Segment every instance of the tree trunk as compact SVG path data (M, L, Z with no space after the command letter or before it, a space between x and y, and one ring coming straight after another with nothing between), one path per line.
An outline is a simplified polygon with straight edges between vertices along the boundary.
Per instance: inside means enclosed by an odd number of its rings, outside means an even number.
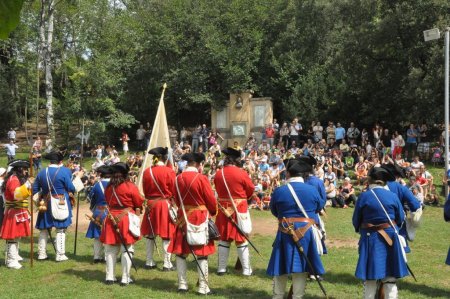
M45 14L46 0L41 0L40 18L39 29L39 40L37 50L37 60L36 69L37 73L36 84L37 91L36 98L36 136L40 135L39 134L39 116L40 82L40 76L41 60L45 63L43 59L45 48L46 39L45 38Z
M52 52L53 29L54 11L54 4L53 0L49 0L48 5L48 23L47 36L46 49L44 54L45 66L45 78L46 96L47 120L47 124L48 134L52 141L56 143L54 123L53 97L53 89L52 66L51 56Z

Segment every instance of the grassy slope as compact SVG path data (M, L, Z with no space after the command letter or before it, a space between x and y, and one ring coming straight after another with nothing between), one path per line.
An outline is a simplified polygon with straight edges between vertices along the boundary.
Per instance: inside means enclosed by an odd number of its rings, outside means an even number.
M177 277L175 272L167 273L157 270L147 271L142 268L145 261L145 242L139 241L136 247L136 263L139 268L137 273L131 270L137 284L124 288L117 285L107 286L102 283L105 276L105 265L91 265L92 251L92 243L79 233L77 256L72 256L74 235L68 233L67 249L70 260L64 263L55 263L53 249L48 245L48 250L51 260L43 262L35 262L35 266L31 269L28 262L25 269L17 271L7 269L2 265L0 269L0 298L24 297L45 298L53 297L61 298L197 298L194 292L197 275L194 262L189 262L188 280L191 291L186 295L177 295ZM443 221L442 208L427 207L424 212L424 222L411 246L414 253L408 255L409 262L419 281L415 282L409 277L401 280L399 284L401 298L450 298L450 267L444 264L449 242L448 239L450 227ZM322 258L327 272L324 285L330 295L335 298L360 298L362 294L362 284L353 276L357 259L357 250L354 245L357 241L358 235L354 233L351 223L352 209L329 209L326 220L329 239L340 246L329 248L329 254ZM258 235L251 238L261 251L263 258L259 258L252 250L252 263L255 274L252 278L244 278L231 270L231 274L223 277L216 276L217 256L213 255L210 259L210 286L216 293L215 298L270 298L272 283L270 278L264 274L270 254L273 237ZM316 283L310 282L307 287L307 298L321 298L321 293ZM255 222L271 218L270 212L252 211ZM24 240L21 245L21 256L27 257L29 250L28 240ZM236 259L236 250L232 247L229 264L232 265ZM116 270L116 276L120 279L120 261ZM443 170L432 170L435 176ZM161 258L156 256L157 261L161 266ZM2 156L0 158L0 164L4 165ZM35 232L35 241L37 241L37 232Z

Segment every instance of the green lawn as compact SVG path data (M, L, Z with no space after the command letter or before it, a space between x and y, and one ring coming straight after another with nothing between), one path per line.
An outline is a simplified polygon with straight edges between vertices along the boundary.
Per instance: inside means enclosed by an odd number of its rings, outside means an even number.
M196 292L197 270L190 257L188 276L190 292L182 295L177 294L177 272L166 273L159 270L146 270L142 268L145 262L145 241L137 242L135 259L139 272L131 271L136 283L127 287L121 287L117 284L112 286L104 286L105 270L104 264L91 264L92 254L92 241L84 238L84 231L78 237L77 257L73 255L74 233L69 233L67 239L67 249L70 260L63 263L54 263L54 252L49 244L48 249L50 261L36 262L31 269L28 262L24 262L25 268L21 270L10 270L3 266L3 255L0 255L0 278L0 298L181 298L197 298ZM409 263L419 281L417 283L410 277L400 280L399 289L401 298L450 298L450 267L444 264L449 245L450 225L443 221L442 207L427 207L424 212L422 226L418 231L416 239L411 245L412 253L408 255ZM329 244L329 254L324 256L323 260L326 270L324 285L331 298L362 298L362 283L353 277L358 256L356 247L358 236L354 231L351 222L353 209L337 209L329 208L325 219ZM235 247L232 247L229 263L230 275L218 277L215 273L217 266L217 255L210 256L210 286L215 293L214 298L270 298L273 281L265 273L270 255L273 237L262 234L253 235L252 240L261 252L263 258L258 257L252 250L252 264L255 275L247 279L230 269L236 259ZM272 220L270 212L251 210L255 225L270 224ZM306 298L322 298L321 292L316 282L308 282ZM20 248L22 257L29 255L29 240L23 240ZM116 276L120 279L120 261L116 270ZM431 169L435 177L443 170ZM156 258L161 268L161 256ZM0 157L0 164L4 164L4 157ZM37 242L37 232L35 232L35 242ZM441 179L436 178L435 182L439 183ZM2 252L5 245L0 245Z

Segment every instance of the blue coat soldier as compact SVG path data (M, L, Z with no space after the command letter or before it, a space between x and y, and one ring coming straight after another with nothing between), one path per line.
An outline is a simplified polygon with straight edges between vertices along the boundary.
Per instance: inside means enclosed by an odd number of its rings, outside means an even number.
M40 230L38 245L38 260L43 260L47 259L46 247L48 238L52 228L56 228L56 238L55 242L56 252L56 261L64 261L68 259L65 253L65 232L67 228L72 222L72 204L69 196L72 196L76 189L72 183L72 174L70 170L62 165L63 155L59 152L52 152L47 154L44 158L50 161L50 165L46 168L40 171L37 176L33 186L33 194L40 193L41 197L39 212L36 222L36 228ZM61 220L55 220L52 211L50 196L60 198L61 206L65 204L68 211L68 218Z
M272 252L267 271L267 274L274 277L273 298L283 298L288 277L288 275L292 275L293 285L293 298L300 298L304 295L307 276L308 272L312 273L311 269L308 268L306 259L300 253L292 237L286 229L288 225L293 225L296 235L300 237L299 242L312 265L316 274L321 275L325 272L321 261L318 247L321 243L320 238L317 242L313 234L312 225L318 226L318 213L321 209L321 198L316 188L304 183L304 179L312 169L310 165L301 160L291 159L287 164L287 183L291 185L306 213L306 216L297 204L290 190L288 185L281 186L274 191L271 197L270 206L272 214L279 219L279 228L273 246Z
M101 233L101 227L107 214L106 208L107 204L105 200L105 190L109 183L112 170L109 166L104 165L97 168L97 172L100 176L100 180L94 185L89 195L90 201L90 209L93 213L89 220L91 220L85 237L89 238L94 239L94 263L98 263L103 262L104 258L103 253L103 243L99 240Z
M377 293L377 285L379 290L383 289L386 298L398 298L398 292L396 284L396 280L408 275L408 271L406 261L406 255L404 251L402 237L398 235L399 226L403 223L405 216L402 205L396 194L384 188L385 182L394 180L392 174L383 168L379 167L374 167L369 173L369 189L361 194L356 204L353 216L353 224L355 231L360 233L359 250L359 257L355 274L356 277L364 281L364 298L374 298Z
M397 181L397 179L406 177L405 169L397 164L385 164L381 166L389 171L394 177L394 180L387 181L386 185L390 191L396 194L400 200L402 206L406 215L406 220L400 228L399 233L407 240L413 241L415 234L416 229L420 223L420 221L422 214L422 206L420 202L406 186L404 186ZM410 248L406 242L405 252L409 253L411 252ZM407 227L407 223L409 224Z
M450 195L449 195L444 205L444 219L446 222L450 222ZM450 247L447 255L446 264L449 265L450 265Z

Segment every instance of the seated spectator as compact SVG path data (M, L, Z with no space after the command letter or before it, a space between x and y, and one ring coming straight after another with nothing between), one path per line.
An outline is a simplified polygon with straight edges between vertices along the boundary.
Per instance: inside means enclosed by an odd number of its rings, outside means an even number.
M409 188L417 199L423 204L424 200L423 190L422 186L423 180L420 179L420 177L413 175L412 174L409 178L409 184L408 186Z
M419 171L421 166L424 166L423 162L419 161L419 156L414 156L414 158L410 165L413 171L416 173Z
M332 165L333 171L336 175L337 178L342 179L344 176L344 164L341 159L339 155L336 153L334 156L332 160Z
M410 166L410 163L405 161L402 157L402 155L403 154L399 153L395 156L395 163L396 163L402 167L404 167L405 168Z
M258 147L258 154L262 154L264 152L269 152L271 148L270 144L268 144L267 140L262 140L262 142Z
M270 177L269 170L265 170L267 171L262 171L260 174L260 179L262 187L262 190L265 191L270 187L271 181Z
M216 157L220 157L221 155L221 148L219 144L218 145L217 141L214 141L214 144L209 148L209 152L215 156Z
M317 160L317 163L315 169L315 176L322 180L324 180L324 175L323 164L322 160Z
M273 190L277 187L279 186L280 182L279 170L278 165L277 163L272 163L269 172L271 183L271 187L270 185L271 190Z
M354 168L354 157L351 155L349 155L344 158L345 165L343 166L345 166L345 170L353 170Z
M336 189L334 185L335 184L332 184L328 178L324 178L324 183L327 200L327 205L332 205L333 202L335 202L336 194Z
M355 191L351 183L351 181L349 177L345 177L343 184L339 188L339 195L343 200L345 204L344 204L343 208L347 208L351 204L355 205L356 201Z
M367 179L368 169L363 156L360 156L359 159L358 163L355 166L355 172L357 183L357 185L362 185Z
M324 179L326 178L330 180L330 183L334 184L335 186L336 182L336 174L332 171L332 167L328 166L325 166L324 169L325 173L324 174Z

